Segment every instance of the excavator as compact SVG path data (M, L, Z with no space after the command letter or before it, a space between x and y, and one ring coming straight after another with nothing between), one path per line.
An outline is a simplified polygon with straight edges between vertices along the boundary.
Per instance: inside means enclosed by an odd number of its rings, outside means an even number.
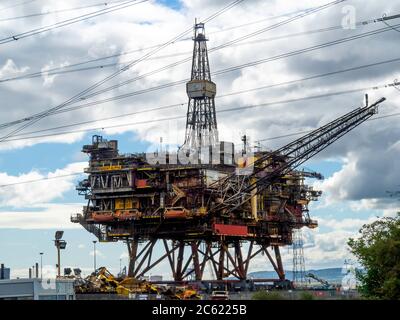
M325 289L332 289L335 287L327 281L321 278L320 278L314 274L313 273L309 273L305 275L307 276L306 277L312 278L313 279L317 281L323 285Z

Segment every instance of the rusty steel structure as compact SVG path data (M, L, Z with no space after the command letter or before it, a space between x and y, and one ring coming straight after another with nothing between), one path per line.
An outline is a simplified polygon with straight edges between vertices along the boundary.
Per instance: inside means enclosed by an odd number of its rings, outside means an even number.
M320 174L297 169L300 165L375 114L379 105L384 98L371 105L356 109L275 151L259 151L252 153L245 149L235 152L233 144L218 140L214 98L216 91L215 84L211 82L203 24L195 24L192 76L187 86L187 91L189 99L185 142L178 152L147 154L119 154L117 140L109 141L100 136L93 136L91 144L84 146L82 151L90 156L89 167L84 170L89 176L77 185L78 194L84 195L88 202L81 213L72 216L71 221L79 223L102 242L113 241L123 241L127 243L130 260L128 276L140 278L164 261L170 268L175 282L189 279L204 280L206 267L210 268L217 281L229 277L245 281L252 259L263 255L276 272L279 280L285 280L285 274L279 247L292 244L293 230L305 227L316 228L317 222L309 217L308 203L319 199L321 193L305 183L306 178L322 178Z

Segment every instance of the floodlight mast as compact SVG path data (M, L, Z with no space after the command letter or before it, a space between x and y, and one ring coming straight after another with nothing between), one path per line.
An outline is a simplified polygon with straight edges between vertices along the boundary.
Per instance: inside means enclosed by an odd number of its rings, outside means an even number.
M64 233L64 231L56 231L55 236L55 240L54 240L56 248L57 248L57 277L60 277L61 275L60 256L60 249L65 249L67 244L65 240L61 240L62 237Z

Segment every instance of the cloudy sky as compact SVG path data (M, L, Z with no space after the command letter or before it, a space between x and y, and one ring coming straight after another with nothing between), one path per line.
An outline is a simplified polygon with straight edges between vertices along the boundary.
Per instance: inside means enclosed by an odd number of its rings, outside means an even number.
M68 246L63 255L62 264L89 271L92 267L94 237L78 226L69 222L70 215L80 211L85 200L75 192L75 184L85 176L69 175L80 171L87 165L87 158L80 151L94 133L119 140L121 153L130 153L157 148L161 136L165 144L175 145L183 142L187 98L183 81L190 76L190 62L184 62L191 55L192 43L190 34L157 52L73 103L9 137L9 133L20 126L1 126L59 105L127 64L140 58L192 26L195 18L203 20L231 2L204 0L146 1L76 23L26 37L20 34L105 9L103 1L85 0L56 1L52 0L20 1L0 0L0 261L11 267L13 276L26 276L28 267L39 261L39 252L44 252L44 265L49 267L55 263L55 249L51 240L56 229L63 229ZM400 87L387 86L400 78L400 19L393 19L384 24L373 19L400 13L400 3L396 1L349 0L274 28L267 28L330 1L308 0L304 1L246 0L206 24L210 62L218 92L216 103L219 131L221 140L240 142L240 135L248 134L255 146L260 139L262 148L275 149L299 136L279 137L313 129L363 104L367 92L371 101L386 97L375 120L368 121L305 164L307 168L321 172L325 177L324 181L312 183L323 192L323 197L311 206L311 216L320 222L316 230L304 230L306 242L305 256L307 268L341 267L346 259L352 258L346 247L347 238L357 235L359 227L381 216L394 214L399 203L386 192L399 188L400 129L399 124ZM126 249L122 243L98 244L98 265L106 265L114 272L127 263ZM249 271L272 270L261 255ZM291 269L290 248L283 248L287 268ZM125 2L109 0L108 8ZM254 106L243 110L221 111L244 106ZM162 264L154 273L166 274Z

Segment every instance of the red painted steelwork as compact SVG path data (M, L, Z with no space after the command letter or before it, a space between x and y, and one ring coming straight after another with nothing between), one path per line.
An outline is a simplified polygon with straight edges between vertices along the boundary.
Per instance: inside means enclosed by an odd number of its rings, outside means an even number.
M215 234L223 235L236 236L245 236L248 234L248 230L247 226L238 225L218 224L214 224L213 226L213 230Z
M181 209L167 209L164 214L164 218L167 219L183 219L187 218L187 212L183 208Z
M117 210L115 214L115 217L119 220L123 221L135 219L139 219L141 217L141 213L136 210Z
M92 213L92 219L96 222L106 222L114 220L113 213L111 212L103 212L95 213L96 212Z
M137 188L144 188L149 187L148 182L147 184L147 179L137 179L135 184Z

